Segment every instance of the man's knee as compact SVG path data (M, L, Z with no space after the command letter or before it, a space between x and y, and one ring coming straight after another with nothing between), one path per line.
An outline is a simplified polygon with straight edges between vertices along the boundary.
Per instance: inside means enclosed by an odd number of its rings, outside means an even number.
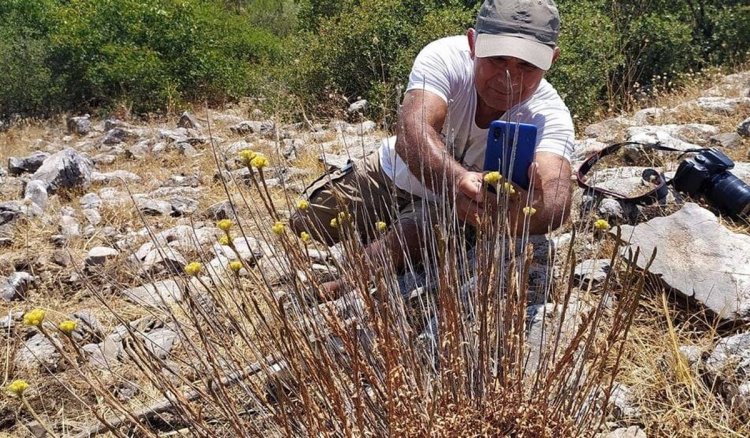
M294 234L298 236L303 232L307 233L314 239L329 246L338 242L338 235L332 235L320 218L315 215L314 209L311 207L304 211L296 210L290 218L290 227Z

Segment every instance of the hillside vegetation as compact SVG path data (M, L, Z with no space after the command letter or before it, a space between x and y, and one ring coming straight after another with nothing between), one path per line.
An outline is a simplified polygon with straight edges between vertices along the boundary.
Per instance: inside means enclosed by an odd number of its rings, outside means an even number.
M461 33L472 24L478 2L453 0L6 0L0 3L0 104L0 118L123 108L135 113L171 111L193 103L219 104L248 96L277 113L299 114L304 110L331 113L348 101L361 97L370 99L372 116L387 120L396 106L414 56L424 44L437 37ZM590 118L603 104L618 107L645 93L678 85L682 79L707 66L741 63L750 48L750 9L743 0L712 0L652 1L558 0L564 28L560 43L564 54L549 76L580 121Z

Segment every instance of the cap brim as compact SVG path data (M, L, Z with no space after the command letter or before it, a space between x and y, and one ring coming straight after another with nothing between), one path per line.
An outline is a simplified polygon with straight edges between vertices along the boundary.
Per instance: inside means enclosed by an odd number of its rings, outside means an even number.
M529 40L525 38L505 35L500 35L481 33L477 35L475 47L475 56L482 58L488 57L507 56L518 58L530 63L543 70L548 70L551 66L554 53L554 48L541 43Z

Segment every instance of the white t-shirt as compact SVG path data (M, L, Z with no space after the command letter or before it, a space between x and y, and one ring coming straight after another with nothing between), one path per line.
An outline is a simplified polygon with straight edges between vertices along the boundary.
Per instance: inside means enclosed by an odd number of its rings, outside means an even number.
M462 162L466 168L480 172L483 166L488 130L477 127L475 121L477 98L474 83L474 70L466 35L443 38L428 44L417 56L410 75L407 90L426 90L439 96L448 103L447 115L442 131L449 154L456 160L464 154ZM537 91L526 101L509 109L501 118L508 121L532 124L538 128L536 152L542 151L555 153L570 160L574 146L574 127L569 111L555 89L543 78ZM379 152L382 170L400 188L418 196L433 199L437 198L409 170L407 165L395 151L395 136L384 140Z

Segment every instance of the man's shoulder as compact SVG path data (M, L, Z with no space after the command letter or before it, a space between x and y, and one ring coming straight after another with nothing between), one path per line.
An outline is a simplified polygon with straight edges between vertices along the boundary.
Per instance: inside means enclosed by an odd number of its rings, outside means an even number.
M533 108L553 108L568 111L568 109L563 100L553 86L546 79L542 79L538 88L532 97L526 104L525 106Z
M439 57L455 61L465 62L466 59L470 59L469 48L467 37L464 35L456 35L442 38L432 41L423 48L421 53Z

